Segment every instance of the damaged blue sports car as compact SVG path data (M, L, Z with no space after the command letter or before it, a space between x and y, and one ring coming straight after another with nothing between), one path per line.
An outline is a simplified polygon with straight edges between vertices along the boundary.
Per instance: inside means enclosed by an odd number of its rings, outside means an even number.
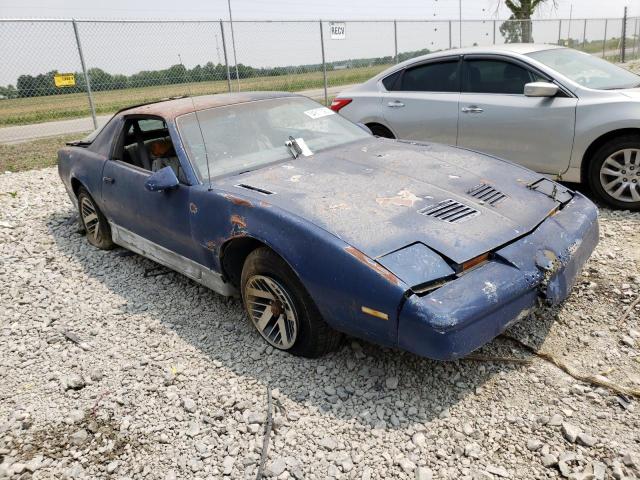
M288 93L242 93L167 100L121 110L100 130L81 141L71 143L59 152L59 173L71 199L77 206L89 243L104 250L119 245L177 271L223 295L240 295L252 324L271 346L299 355L316 357L335 348L344 333L386 346L397 347L434 359L457 359L478 348L523 317L542 300L553 305L564 300L598 241L597 208L585 197L520 166L479 153L443 145L380 139L308 98Z

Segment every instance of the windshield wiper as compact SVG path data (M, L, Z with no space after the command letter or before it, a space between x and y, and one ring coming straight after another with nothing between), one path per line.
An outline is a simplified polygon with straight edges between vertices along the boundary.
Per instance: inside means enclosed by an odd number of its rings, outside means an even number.
M303 150L293 136L289 136L287 142L286 140L285 144L289 149L294 159L296 159L301 155Z

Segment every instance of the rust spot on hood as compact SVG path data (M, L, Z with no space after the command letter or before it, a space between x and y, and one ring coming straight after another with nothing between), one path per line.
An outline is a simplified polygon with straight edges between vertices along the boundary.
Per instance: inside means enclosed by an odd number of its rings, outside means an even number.
M241 216L236 214L232 214L234 215L231 215L230 220L233 225L243 229L247 227L246 220Z
M389 205L409 207L413 207L414 204L419 201L423 199L417 196L409 190L404 189L399 192L396 196L392 197L379 197L375 199L377 203L382 206Z
M345 248L345 251L354 257L359 261L371 269L391 283L395 285L401 284L399 278L376 262L368 257L368 256L354 247L349 246Z
M190 211L192 214L196 214L198 210L198 208L196 204L192 203L190 203L189 206Z
M227 199L232 203L239 206L253 207L253 204L249 201L248 200L237 197L231 194L224 194L223 196Z

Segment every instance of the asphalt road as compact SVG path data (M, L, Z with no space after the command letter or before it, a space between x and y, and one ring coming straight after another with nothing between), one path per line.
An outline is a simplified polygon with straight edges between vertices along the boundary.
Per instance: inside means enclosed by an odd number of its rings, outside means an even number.
M32 140L49 137L67 134L85 132L93 130L93 123L91 117L80 118L25 125L0 128L0 143L10 144L11 143L19 143ZM312 89L299 92L304 95L317 100L322 100L325 91L322 89ZM333 96L354 85L345 85L347 86L330 87L327 92L329 97ZM101 115L97 117L98 125L102 127L112 115Z

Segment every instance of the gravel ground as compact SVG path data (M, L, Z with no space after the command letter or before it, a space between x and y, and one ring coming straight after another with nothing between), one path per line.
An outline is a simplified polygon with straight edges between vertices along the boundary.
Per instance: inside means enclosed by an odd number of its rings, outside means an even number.
M335 353L318 360L300 359L268 348L250 326L238 300L222 298L174 272L153 276L153 262L119 249L104 253L89 246L78 230L76 215L53 169L0 175L0 478L150 478L256 478L264 432L268 385L273 391L273 426L264 475L284 479L367 479L630 478L640 477L640 409L638 401L576 379L503 337L480 350L477 355L526 359L526 364L484 359L442 363L352 340ZM598 375L627 388L640 389L640 304L623 320L623 313L640 294L640 214L601 210L601 242L567 302L558 309L543 309L513 328L509 334L562 360L582 374Z

